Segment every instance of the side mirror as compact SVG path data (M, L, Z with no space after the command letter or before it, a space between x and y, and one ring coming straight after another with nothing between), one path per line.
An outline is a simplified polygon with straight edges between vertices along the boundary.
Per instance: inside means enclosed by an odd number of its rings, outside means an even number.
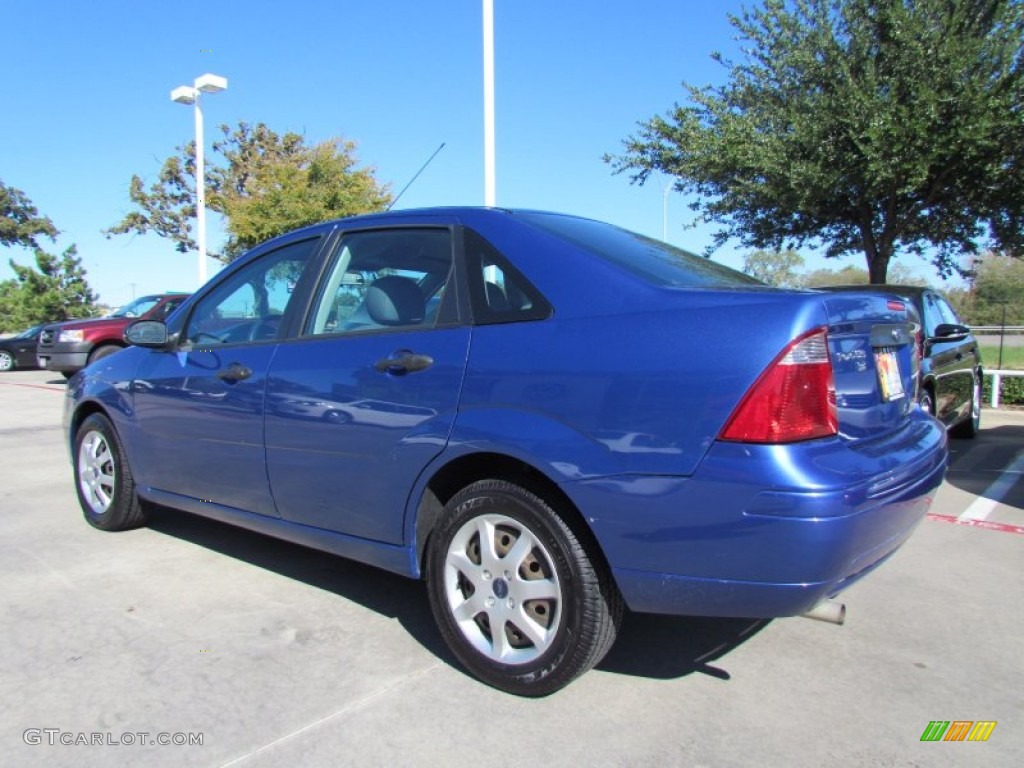
M970 333L970 328L965 325L945 323L936 326L934 336L929 340L941 342L954 342L964 340Z
M140 320L129 325L126 329L124 335L125 342L132 345L149 348L163 349L168 345L169 337L166 325L162 321L148 320Z

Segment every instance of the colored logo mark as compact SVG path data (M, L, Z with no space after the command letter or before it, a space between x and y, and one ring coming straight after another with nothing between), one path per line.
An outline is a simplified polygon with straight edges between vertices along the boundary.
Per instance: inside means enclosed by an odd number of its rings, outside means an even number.
M920 741L987 741L998 722L996 721L930 721L921 737Z

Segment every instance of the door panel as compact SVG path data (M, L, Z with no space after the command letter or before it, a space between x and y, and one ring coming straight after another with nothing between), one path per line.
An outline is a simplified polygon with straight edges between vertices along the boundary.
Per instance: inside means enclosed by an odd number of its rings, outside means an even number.
M347 336L307 340L281 348L274 361L267 387L266 439L268 472L278 510L284 519L355 536L395 544L402 543L403 516L409 491L424 467L444 448L454 419L470 341L469 328L453 328L442 330ZM377 362L394 358L401 349L429 357L434 362L420 371L401 373L378 370Z
M138 429L137 441L146 475L140 480L154 489L268 516L277 516L266 473L264 438L265 390L268 370L278 347L277 336L301 303L302 289L297 289L320 239L307 237L251 258L212 284L189 312L177 351L152 351L140 364L133 387Z
M151 488L265 515L276 516L266 475L263 439L263 409L266 375L276 347L275 343L219 349L211 348L174 353L152 352L141 364L134 384L136 420L141 438L138 448L142 458L138 465L147 469L143 481ZM238 367L250 371L248 378L236 378Z
M340 238L304 329L305 338L281 348L273 363L267 389L266 441L268 473L277 508L286 520L396 545L402 542L403 516L409 491L425 466L444 448L454 420L472 331L458 324L452 234L448 227L398 227L349 232Z

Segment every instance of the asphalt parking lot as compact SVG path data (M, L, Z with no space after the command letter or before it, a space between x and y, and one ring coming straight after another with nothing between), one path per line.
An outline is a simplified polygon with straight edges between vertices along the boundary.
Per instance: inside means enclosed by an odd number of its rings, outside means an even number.
M64 382L48 372L18 371L0 377L0 604L3 645L0 661L0 764L15 766L320 766L516 765L879 766L1024 766L1024 413L986 411L977 441L953 441L953 466L928 518L891 562L843 594L849 611L843 628L802 618L765 622L628 615L617 645L600 666L558 694L539 700L522 700L488 689L460 670L435 632L423 584L182 513L160 512L148 528L116 535L95 531L80 518L60 424ZM995 721L987 742L920 741L930 721Z

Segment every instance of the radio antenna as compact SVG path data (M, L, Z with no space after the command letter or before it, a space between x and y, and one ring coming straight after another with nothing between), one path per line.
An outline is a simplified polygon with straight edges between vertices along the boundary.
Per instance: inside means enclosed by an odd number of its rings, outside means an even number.
M397 202L406 191L445 146L445 142L442 142L441 144L434 152L393 200L386 210L390 210Z

